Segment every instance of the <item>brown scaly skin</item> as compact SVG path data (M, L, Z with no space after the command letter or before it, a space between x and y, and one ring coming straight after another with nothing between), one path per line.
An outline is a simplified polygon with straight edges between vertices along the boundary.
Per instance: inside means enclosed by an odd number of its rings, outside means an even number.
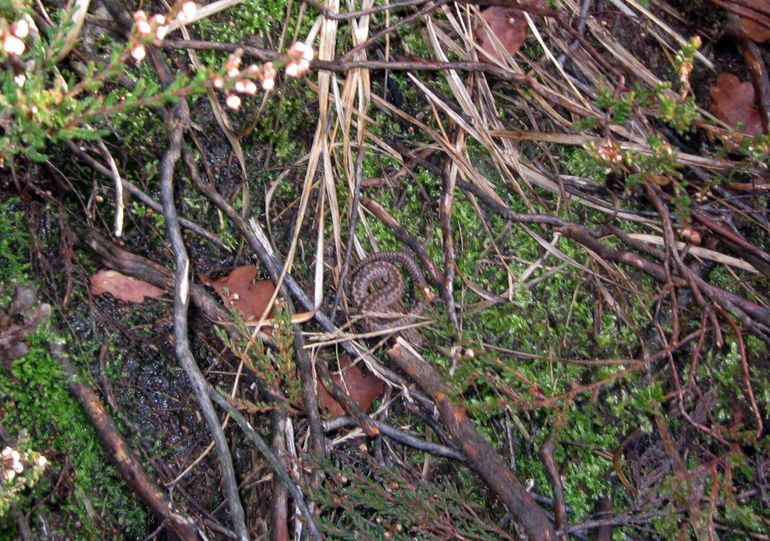
M402 266L414 284L414 301L411 308L404 317L393 319L367 317L364 321L369 330L375 331L402 326L414 323L415 317L420 315L426 308L426 304L422 299L423 292L428 291L427 284L420 268L408 253L396 251L385 251L369 255L351 272L350 288L351 298L360 313L403 313L402 299L405 287L404 280L397 265ZM414 328L398 332L402 337L416 347L421 347L423 343L422 337ZM372 285L377 289L373 292L369 292Z

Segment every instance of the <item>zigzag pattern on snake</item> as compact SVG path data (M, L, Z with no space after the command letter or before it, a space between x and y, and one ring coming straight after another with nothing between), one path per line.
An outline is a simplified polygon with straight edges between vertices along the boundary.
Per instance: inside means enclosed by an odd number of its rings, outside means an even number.
M397 251L385 251L369 255L351 272L350 291L352 300L360 313L407 314L397 318L367 317L363 320L370 331L375 331L407 325L415 322L416 318L425 310L426 305L421 296L427 285L421 269L409 254ZM405 312L403 302L405 287L404 279L397 265L402 267L413 282L412 308ZM402 337L418 348L424 343L422 337L416 329L407 329L398 332Z

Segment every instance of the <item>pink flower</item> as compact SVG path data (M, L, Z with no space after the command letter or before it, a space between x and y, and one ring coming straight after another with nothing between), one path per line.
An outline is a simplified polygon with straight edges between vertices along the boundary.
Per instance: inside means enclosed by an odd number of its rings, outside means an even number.
M131 55L137 62L141 62L146 56L146 50L143 44L136 44L131 50Z
M288 77L300 77L309 71L310 63L314 57L314 51L310 46L302 42L297 42L292 45L287 54L289 61L287 64L285 70Z
M241 98L235 94L231 94L226 97L226 105L230 108L234 110L238 110L241 105Z
M25 46L24 42L15 35L11 33L7 33L3 38L3 48L6 53L10 55L19 55L23 54L25 50Z

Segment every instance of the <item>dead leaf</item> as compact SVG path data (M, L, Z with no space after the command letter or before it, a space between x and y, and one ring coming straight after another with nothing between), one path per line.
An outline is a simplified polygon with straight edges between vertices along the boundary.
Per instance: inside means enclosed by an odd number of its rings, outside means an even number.
M383 381L378 378L363 366L363 370L351 363L348 357L344 356L339 360L345 383L337 372L332 375L332 380L342 388L346 389L352 400L365 412L369 410L375 399L380 397L384 394L385 388ZM317 386L318 397L320 402L333 418L347 414L343 408L329 393L320 382Z
M164 290L156 287L146 282L125 275L113 270L101 270L90 277L90 290L93 295L102 295L106 293L111 293L117 299L129 302L142 303L145 297L155 298L159 298L164 295Z
M521 10L497 6L492 6L482 10L481 15L487 23L493 35L497 38L510 55L514 55L525 41L528 33L528 24ZM482 49L491 57L500 59L489 31L483 27L479 27L476 31L476 36ZM529 3L536 7L544 7L544 0L535 0Z
M733 128L737 128L738 124L742 122L741 132L752 137L763 133L760 114L755 104L755 94L753 85L749 82L741 82L738 77L727 72L719 73L716 84L709 89L713 99L712 110L718 118Z
M745 33L755 42L762 43L770 39L770 28L764 24L752 19L741 17L741 25ZM767 0L744 0L740 3L753 10L759 14L763 13L767 13L770 8L770 2ZM758 17L762 17L760 14Z
M212 287L219 295L228 309L235 307L242 315L244 322L258 321L267 306L275 290L273 283L269 280L262 280L254 282L257 272L255 265L244 265L234 269L226 276L213 281L203 274L198 275L201 280ZM273 314L272 308L266 317L271 318Z

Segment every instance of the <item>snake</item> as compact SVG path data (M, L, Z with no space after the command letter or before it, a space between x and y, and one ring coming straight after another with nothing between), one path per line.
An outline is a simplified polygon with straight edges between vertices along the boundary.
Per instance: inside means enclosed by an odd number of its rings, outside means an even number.
M398 266L402 267L413 283L413 302L410 309L403 316L396 318L385 318L372 316L364 317L364 324L371 332L413 324L416 318L428 307L421 297L429 290L423 274L419 266L409 254L399 251L384 251L371 254L361 261L351 274L350 281L350 292L353 303L362 315L369 313L403 313L403 297L405 289L404 279ZM421 347L423 339L417 330L412 328L399 331L399 335L416 347Z

